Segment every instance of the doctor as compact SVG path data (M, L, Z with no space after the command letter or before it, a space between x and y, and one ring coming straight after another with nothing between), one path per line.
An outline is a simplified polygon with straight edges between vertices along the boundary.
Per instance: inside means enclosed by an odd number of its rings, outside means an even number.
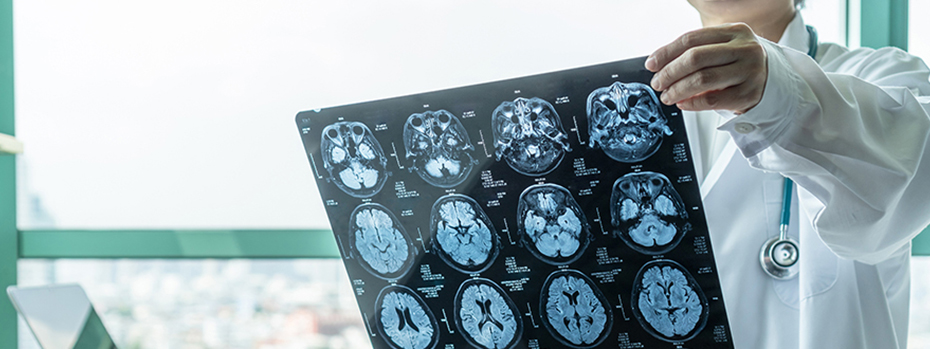
M705 28L687 33L651 54L645 67L656 73L651 85L661 92L661 101L688 111L685 116L700 183L734 343L737 348L876 348L906 348L908 328L910 240L930 223L930 117L930 71L921 60L895 48L850 50L837 44L816 42L816 35L807 31L794 0L688 0L700 13ZM787 235L799 245L798 274L783 281L769 276L760 265L760 247L779 233L785 177L794 180Z

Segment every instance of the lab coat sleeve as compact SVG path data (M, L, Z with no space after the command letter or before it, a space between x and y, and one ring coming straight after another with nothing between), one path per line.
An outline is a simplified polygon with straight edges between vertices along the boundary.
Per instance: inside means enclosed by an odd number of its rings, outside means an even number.
M930 125L928 114L930 107L930 71L920 59L894 48L876 50L862 49L846 53L836 60L835 73L826 72L806 54L762 40L767 55L768 76L762 100L756 107L727 121L719 129L728 131L751 166L763 170L783 173L814 196L814 200L801 200L800 205L812 219L812 225L826 245L838 256L873 264L880 262L907 245L914 236L930 223L930 159L926 158Z

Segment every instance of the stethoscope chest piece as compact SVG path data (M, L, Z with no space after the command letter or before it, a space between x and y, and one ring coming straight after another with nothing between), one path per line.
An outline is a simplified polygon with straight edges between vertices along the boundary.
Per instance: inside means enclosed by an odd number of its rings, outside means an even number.
M766 242L760 252L760 261L763 269L767 274L776 279L783 280L791 279L797 275L799 271L798 260L799 255L798 244L794 240L789 237L774 237Z
M794 240L788 236L793 183L791 179L785 178L784 182L781 221L779 227L779 235L768 240L764 243L760 251L760 263L765 273L778 280L786 280L797 276L799 269L798 263L799 259L799 244Z

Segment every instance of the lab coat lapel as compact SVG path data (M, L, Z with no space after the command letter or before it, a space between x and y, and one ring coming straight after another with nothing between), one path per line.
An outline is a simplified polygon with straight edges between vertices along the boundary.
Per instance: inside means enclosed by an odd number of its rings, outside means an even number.
M736 157L737 152L737 148L733 140L731 138L727 143L720 155L711 167L711 170L709 171L707 176L700 185L702 201L707 199L709 193L717 187L717 183L725 170L733 165L734 160L739 161L745 161L740 157Z

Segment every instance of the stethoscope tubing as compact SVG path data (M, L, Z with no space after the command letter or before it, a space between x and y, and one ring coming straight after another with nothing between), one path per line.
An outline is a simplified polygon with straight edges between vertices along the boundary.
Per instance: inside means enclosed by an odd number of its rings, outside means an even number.
M783 198L779 231L779 236L768 240L764 243L760 252L760 262L764 271L774 279L785 280L798 276L799 268L797 264L799 260L799 244L788 236L790 217L791 204L793 193L793 182L789 177L784 178ZM808 24L806 28L809 36L809 49L807 55L816 60L817 49L819 44L816 30Z

